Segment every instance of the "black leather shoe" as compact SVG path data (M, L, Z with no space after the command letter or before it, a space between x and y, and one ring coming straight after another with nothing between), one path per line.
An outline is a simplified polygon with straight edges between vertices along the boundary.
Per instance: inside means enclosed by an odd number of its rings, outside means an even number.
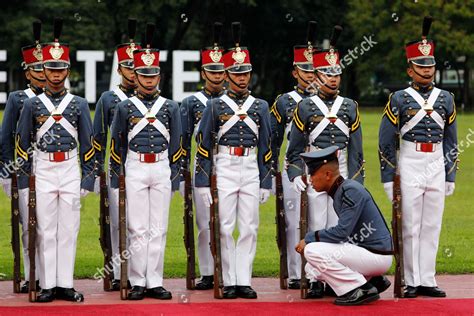
M80 302L84 302L84 297L82 293L78 292L73 288L65 288L57 287L56 290L56 298L68 301Z
M225 286L223 289L223 298L226 299L233 299L237 298L236 287L234 286Z
M335 299L334 304L344 306L349 306L366 304L378 300L380 297L376 288L367 282L366 284L351 291Z
M42 289L38 294L36 300L36 302L44 303L45 302L52 302L55 298L55 293L54 289Z
M131 290L128 294L128 300L143 300L145 296L145 287L139 286L133 286Z
M324 294L324 285L321 281L317 281L315 282L311 282L310 287L307 294L307 298L310 299L314 299L323 298Z
M418 295L418 288L416 287L411 286L407 286L404 292L404 298L416 298Z
M420 295L434 297L446 297L446 292L441 289L437 287L431 287L419 286L418 289L418 294Z
M291 289L300 289L301 285L300 284L300 280L298 279L290 279L290 280L288 284L288 288Z
M385 276L381 275L382 276L375 276L370 279L369 282L372 285L376 288L379 294L383 292L389 288L391 284L391 283Z
M146 296L149 297L162 300L168 300L172 299L172 295L171 292L162 287L154 287L156 288L148 289L146 291Z
M249 286L236 286L237 290L236 292L238 297L242 298L251 299L255 299L257 298L257 294L255 290L254 290Z
M336 293L334 291L329 284L326 283L325 285L324 296L335 297L337 297Z
M110 291L120 291L120 280L116 279L114 279L113 281L112 279Z
M25 281L21 287L20 289L20 293L25 294L29 293L29 281ZM39 287L39 282L37 279L36 284L36 290L38 293L41 289L40 285Z
M213 289L213 284L214 286L213 279L214 278L211 274L211 276L202 276L201 280L196 284L195 289L198 290L206 290Z

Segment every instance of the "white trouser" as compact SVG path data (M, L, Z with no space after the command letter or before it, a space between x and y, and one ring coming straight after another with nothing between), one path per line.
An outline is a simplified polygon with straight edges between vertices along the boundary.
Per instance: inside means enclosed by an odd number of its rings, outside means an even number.
M256 154L239 157L220 152L216 157L216 175L219 203L219 209L221 244L222 267L224 286L251 286L251 281L253 260L255 256L259 221L259 189L260 185L258 164ZM239 236L236 244L233 237L236 221L238 224Z
M299 226L300 216L300 208L301 194L295 191L291 182L289 181L286 169L282 171L282 181L284 201L286 228L287 251L288 269L289 279L300 279L301 275L301 255L295 251L295 246L300 240L300 230Z
M363 248L350 243L336 243L314 242L307 245L304 250L304 254L307 261L305 268L308 278L324 281L329 284L338 296L340 296L366 283L368 278L386 273L392 264L392 255L382 255L373 253Z
M39 274L40 286L45 289L50 289L55 287L72 288L73 284L74 267L77 241L80 223L80 196L81 174L78 160L74 158L61 162L53 162L37 158L35 162L36 188L37 240L39 263Z
M400 148L400 157L399 161L401 182L402 205L403 248L405 281L408 286L426 286L431 287L436 286L435 276L436 270L436 260L445 199L445 170L442 144L436 144L436 149L433 153L417 152L415 143L402 141Z
M19 200L20 221L22 228L22 233L21 237L22 241L24 273L25 275L25 281L29 281L30 262L29 258L28 247L29 238L28 229L28 225L29 211L28 207L29 197L29 189L27 188L18 190ZM36 248L36 268L39 264L38 259L38 248ZM35 272L36 280L38 280L38 267Z
M118 202L118 188L113 188L109 185L108 190L109 213L110 219L110 231L112 254L112 258L119 258L119 225ZM119 280L120 278L120 260L112 260L112 266L114 274L114 279Z
M149 288L155 288L163 285L163 274L164 256L170 203L171 199L171 171L167 157L155 163L144 163L134 159L129 155L125 164L127 204L126 208L130 257L129 263L130 267L129 278L132 286L141 286Z
M193 191L193 197L195 209L197 230L197 241L198 253L200 276L212 276L214 273L214 263L211 251L210 250L210 208L205 206L202 197L194 190ZM196 162L194 166L193 174L195 174L195 170ZM193 179L193 188L194 188L194 177Z

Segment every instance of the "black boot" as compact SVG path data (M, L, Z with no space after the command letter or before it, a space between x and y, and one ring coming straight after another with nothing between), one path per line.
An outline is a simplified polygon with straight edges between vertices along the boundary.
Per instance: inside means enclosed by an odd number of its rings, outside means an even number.
M55 298L55 293L54 289L42 289L38 294L37 299L36 297L36 302L44 303L45 302L52 302Z
M307 298L310 299L314 299L323 298L324 294L324 285L321 281L317 281L315 282L311 282L310 287L307 294Z
M224 286L223 291L223 298L226 299L233 299L237 298L236 289L236 287L234 286Z
M385 276L381 275L382 276L375 276L370 279L369 282L372 285L376 288L379 294L383 292L389 288L391 284L391 283Z
M212 275L210 276L202 276L201 280L196 284L195 289L198 290L206 290L213 289L214 285L213 280L214 277Z
M441 289L437 287L433 287L419 286L418 289L418 294L420 295L432 297L446 297L446 292Z
M148 289L146 291L146 296L149 297L162 300L167 300L172 299L172 295L171 292L168 291L162 287L154 287L156 288Z
M78 292L73 288L65 288L57 287L56 290L56 298L68 301L80 302L84 302L84 297L82 293Z
M416 298L418 295L418 287L408 286L407 286L404 292L404 298Z
M242 298L251 299L255 299L257 298L257 294L255 290L254 290L249 286L236 286L237 290L236 292L238 297Z
M128 300L143 300L145 296L145 287L139 286L133 286L131 290L128 294Z
M290 279L288 286L289 289L300 289L301 285L300 284L300 280L298 279Z
M366 304L374 301L379 299L380 297L378 293L376 288L369 283L367 283L362 286L355 289L337 298L334 302L334 304L344 306L349 306Z
M120 291L120 280L116 279L114 279L113 281L112 279L110 291Z

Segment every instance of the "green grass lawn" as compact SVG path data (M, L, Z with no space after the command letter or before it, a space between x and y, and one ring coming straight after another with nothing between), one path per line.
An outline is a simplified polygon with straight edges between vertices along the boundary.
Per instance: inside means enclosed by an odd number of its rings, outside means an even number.
M464 153L460 156L461 162L456 183L455 194L447 199L438 255L437 271L441 273L474 273L474 253L471 248L474 244L474 222L473 191L470 185L474 175L474 146L463 146ZM96 271L102 264L103 260L98 238L99 234L98 220L99 216L99 197L94 195L90 195L82 201L81 226L77 250L75 274L77 278L92 277ZM366 162L366 185L378 203L388 222L391 216L391 206L386 197L380 182L379 165L377 152L378 130L382 109L377 110L367 110L362 112L362 122L364 142L364 150ZM260 207L260 222L256 258L254 264L254 276L261 276L276 277L278 273L278 252L275 239L275 231L274 210L275 200L273 195L268 202ZM186 258L183 241L183 227L182 223L183 205L182 198L176 193L172 201L165 259L165 277L184 277ZM10 202L1 191L0 199L0 279L12 278L12 254L10 242ZM458 113L458 138L466 143L466 136L469 132L470 124L474 118L472 114Z

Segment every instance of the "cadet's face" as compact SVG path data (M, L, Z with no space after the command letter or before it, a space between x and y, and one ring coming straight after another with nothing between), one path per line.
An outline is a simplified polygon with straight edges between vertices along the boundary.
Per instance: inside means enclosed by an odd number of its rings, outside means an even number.
M407 72L411 79L415 82L421 85L425 86L429 84L433 81L435 72L435 66L419 66L414 64L410 64L412 65L407 69Z
M313 71L303 71L296 67L295 67L293 71L292 72L293 78L297 79L298 85L299 85L305 89L314 81L315 76Z
M313 173L310 178L311 184L315 191L320 192L327 192L330 188L332 184L332 182L335 176L337 176L334 171L332 166L330 163L322 166Z
M133 69L134 68L130 68L120 66L119 65L118 72L122 77L122 85L128 88L129 87L136 87L135 78L135 73Z
M201 76L205 83L207 89L213 91L218 91L222 90L224 83L225 73L224 71L216 72L211 72L203 70L202 72L201 70Z
M138 90L146 94L157 89L160 80L160 76L159 75L151 76L145 76L138 74L137 77L139 83L138 88Z
M69 73L69 69L54 69L44 68L44 74L48 81L48 84L55 85L59 85L64 84L64 82Z
M30 82L33 85L40 88L44 88L46 83L44 72L42 70L40 71L35 71L30 68L25 72L26 77Z
M316 82L318 86L324 93L329 94L334 94L339 88L341 79L339 75L332 76L324 74L320 72L318 72L316 78Z
M240 92L246 90L248 87L250 80L251 76L251 72L247 72L245 73L226 73L226 79L229 83L229 85L230 89L236 92Z

